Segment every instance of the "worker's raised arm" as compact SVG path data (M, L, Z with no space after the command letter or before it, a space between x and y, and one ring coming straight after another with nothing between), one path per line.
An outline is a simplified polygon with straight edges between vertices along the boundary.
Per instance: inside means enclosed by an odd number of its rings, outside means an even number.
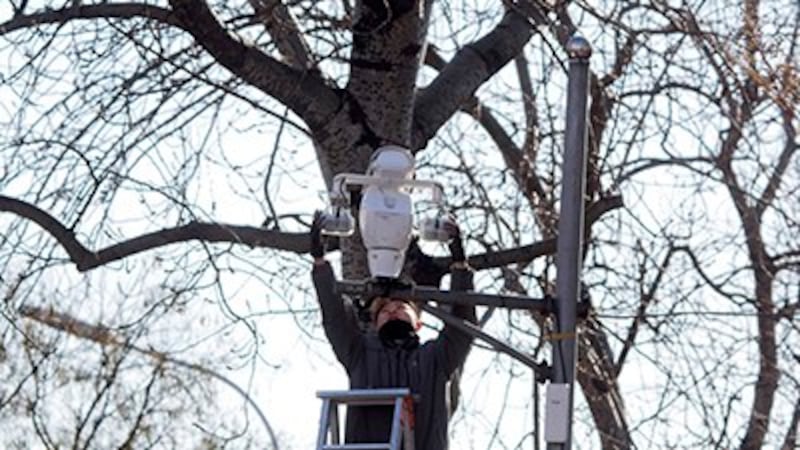
M311 255L314 259L312 271L312 278L322 313L322 324L326 335L333 348L336 357L348 371L363 346L361 333L359 329L357 316L351 303L336 292L336 279L330 263L324 259L324 247L321 235L321 216L318 211L314 217L310 233L311 241Z
M445 325L436 341L442 362L448 376L464 364L473 340L472 336L450 325ZM473 272L468 266L463 248L461 234L459 228L454 224L450 232L453 237L449 246L452 258L451 271L451 291L473 291ZM476 324L477 320L475 307L470 305L454 304L452 310L453 315L464 320Z

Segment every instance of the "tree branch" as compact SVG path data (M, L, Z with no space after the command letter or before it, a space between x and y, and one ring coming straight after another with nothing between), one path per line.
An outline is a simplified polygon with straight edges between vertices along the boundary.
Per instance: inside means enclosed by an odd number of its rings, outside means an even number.
M17 14L10 20L0 25L0 35L28 28L49 24L63 24L73 20L107 18L129 19L134 18L146 18L181 28L181 23L173 16L171 11L161 7L139 3L122 3L108 4L104 3L93 5L67 7L63 9L49 9L29 14Z
M781 450L794 450L798 448L798 426L800 423L800 397L795 405L793 414L785 438L781 447Z
M557 238L551 238L531 244L503 251L491 252L469 256L470 265L477 270L481 270L502 267L515 263L525 264L539 257L556 253ZM611 196L599 200L588 207L586 213L586 226L587 230L595 222L606 213L624 206L621 196ZM450 257L437 257L432 259L438 267L448 267L452 261Z
M528 62L523 51L514 58L517 75L519 81L522 98L523 109L525 113L525 138L522 146L522 150L525 156L531 161L536 161L539 147L539 138L538 134L539 120L539 116L534 94L533 84L528 67Z
M523 102L525 106L527 127L525 143L523 149L519 148L499 123L490 109L482 105L476 97L471 95L460 108L474 117L482 126L492 139L502 155L507 166L512 173L517 184L524 193L529 205L545 228L545 236L551 235L552 222L547 208L537 207L536 198L546 203L549 199L538 176L533 169L532 161L535 161L536 135L529 130L536 126L537 117L533 100L532 86L524 64L524 58L519 56L515 59L520 77L520 82L524 95ZM429 48L426 54L425 63L440 71L445 67L446 63L436 50Z
M477 88L490 78L518 54L533 34L533 27L526 17L514 10L508 10L503 19L494 30L474 43L464 46L441 71L434 81L417 95L414 107L414 119L412 135L412 152L424 148L440 127L467 101Z
M783 127L785 139L784 146L774 170L770 176L767 185L762 194L756 207L756 216L761 219L767 207L772 204L774 199L792 159L800 147L796 141L797 135L797 131L793 123L793 119L795 115L794 110L789 108L782 110Z
M613 360L613 353L599 319L591 316L581 323L578 347L578 362L576 373L576 377L581 386L585 398L590 405L590 410L600 438L602 448L606 450L616 450L629 449L634 447L625 415L624 404L615 373L615 368Z
M650 285L648 290L642 295L636 315L629 328L614 369L614 375L618 378L623 367L628 353L634 344L639 330L639 326L643 320L648 308L655 297L655 294L669 266L672 257L678 249L671 245L661 264L658 266L656 277Z
M315 63L311 58L311 53L297 22L288 7L279 0L248 0L269 33L273 38L278 49L292 67L303 70L308 70L315 67Z
M282 232L255 227L199 222L194 222L145 234L113 245L97 251L91 251L77 240L74 233L51 215L35 206L20 200L0 195L0 211L10 212L34 222L55 238L64 249L79 271L87 271L111 262L149 250L170 244L192 240L217 243L224 242L293 252L301 254L309 251L310 240L308 233L294 233ZM510 250L475 255L470 258L471 264L477 269L485 269L504 266L516 262L528 262L543 255L552 254L556 247L556 239L550 239ZM589 206L586 219L589 226L607 212L624 206L620 195L603 199ZM434 258L435 263L442 267L449 267L450 257Z
M221 64L238 77L288 106L291 110L304 119L311 128L324 125L330 116L339 109L340 101L336 91L327 86L318 73L293 68L234 38L219 24L205 1L183 0L172 0L173 11L164 8L138 3L103 4L74 6L53 10L49 9L27 15L17 14L10 21L0 24L0 35L45 24L62 24L74 20L109 18L144 18L175 26L189 33Z
M340 109L340 99L338 93L327 85L319 75L311 71L296 69L278 61L254 47L247 45L230 35L216 19L205 1L187 0L170 0L175 16L185 30L221 64L238 77L288 106L291 110L304 119L311 129L324 126L332 115Z
M92 251L88 249L76 239L74 232L46 212L31 204L5 196L0 196L0 211L7 211L30 220L36 223L55 238L68 254L71 261L76 264L78 270L83 272L132 255L170 244L192 240L201 240L207 242L224 242L248 245L252 247L264 247L301 253L308 252L308 235L304 233L286 233L254 227L211 223L193 222L173 228L167 228L124 241L97 251Z
M546 192L533 168L533 161L518 147L495 117L491 109L476 103L471 112L489 135L497 146L507 166L512 172L520 188L529 200L530 207L535 208L534 198L538 198L543 201L547 201L548 197Z

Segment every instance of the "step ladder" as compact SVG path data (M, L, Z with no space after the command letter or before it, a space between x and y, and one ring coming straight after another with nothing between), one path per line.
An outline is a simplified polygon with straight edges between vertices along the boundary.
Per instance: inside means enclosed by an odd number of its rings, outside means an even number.
M414 450L413 421L413 402L410 390L406 388L387 388L383 389L362 389L339 391L317 391L317 397L323 400L316 450L401 450L400 444L402 438L403 450ZM348 444L340 442L340 429L338 407L340 403L350 406L361 406L394 405L394 411L389 443L352 443ZM330 435L330 443L327 442Z

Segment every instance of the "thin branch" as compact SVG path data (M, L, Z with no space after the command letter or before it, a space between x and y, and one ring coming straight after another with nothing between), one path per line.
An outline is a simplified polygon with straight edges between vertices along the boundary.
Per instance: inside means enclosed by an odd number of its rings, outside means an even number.
M609 72L602 77L599 81L600 86L607 87L619 79L630 64L632 62L638 37L638 33L634 32L630 32L621 47L616 47L616 57L613 66Z
M215 18L205 1L185 0L172 0L173 11L164 8L138 3L129 3L71 6L60 9L49 9L26 15L17 14L10 20L0 25L0 35L45 24L62 24L75 20L110 18L130 19L135 18L145 18L177 27L189 33L221 64L238 77L288 106L308 123L311 128L325 124L330 116L340 108L338 94L326 84L317 73L291 67L232 37Z
M516 248L494 252L490 251L482 254L470 255L469 260L470 264L474 269L479 270L502 267L516 263L526 264L535 259L542 256L554 254L556 250L557 238L551 238ZM586 211L586 226L587 230L595 222L606 213L624 206L621 196L610 196L599 200L588 207ZM432 259L438 267L448 267L451 262L451 257L437 257Z
M655 297L655 294L665 274L670 262L671 257L676 253L677 248L671 245L662 262L658 267L656 277L650 285L648 290L642 297L635 318L630 326L615 366L614 371L617 378L623 367L628 353L633 346L637 335L640 323L644 320L647 313L647 308Z
M478 98L472 95L464 102L461 109L471 115L478 121L493 140L503 157L507 167L511 170L515 180L524 193L532 210L536 211L538 218L547 231L550 224L545 210L537 205L534 199L538 198L543 202L548 202L548 197L533 167L532 161L535 161L536 136L535 132L529 131L535 128L537 119L530 80L523 57L518 56L515 60L520 77L520 81L524 95L523 103L525 107L527 126L526 137L523 149L519 148L500 124L490 109L482 105ZM441 71L447 64L434 48L429 48L426 54L425 63L434 68Z
M507 166L512 172L520 188L524 192L532 207L536 207L532 201L535 197L547 202L548 197L546 192L533 168L533 163L513 141L494 116L490 109L476 104L471 110L472 114L484 128L497 146Z
M791 421L781 448L781 450L796 450L798 447L798 426L800 423L800 397L795 405Z
M145 414L147 413L151 397L152 390L156 383L162 370L161 364L156 364L153 368L153 373L143 392L143 402L141 407L128 434L126 439L119 447L119 449L132 449L137 436L137 432L142 429L142 424L145 418Z
M475 42L464 46L441 71L434 81L417 95L414 107L414 117L412 141L412 150L417 151L425 147L427 143L436 133L439 128L456 113L477 89L517 55L533 34L533 28L527 18L514 10L508 10L499 24L489 33Z
M771 205L774 199L792 159L800 147L796 141L797 135L797 131L793 123L793 119L795 115L795 110L786 108L782 113L784 136L785 141L783 150L777 160L777 163L769 179L766 187L756 207L756 216L760 219L768 206Z
M50 24L62 24L75 20L107 18L114 19L146 18L181 28L181 23L173 16L170 10L160 7L138 3L120 3L110 4L104 3L102 4L90 5L75 7L69 7L61 9L46 9L42 11L29 14L17 14L10 20L0 24L0 35L38 26Z
M528 67L528 62L523 51L515 57L515 65L522 95L522 99L523 109L525 113L525 138L522 147L524 153L530 161L536 161L536 157L539 144L538 130L539 122L538 111L536 105L533 84Z
M18 310L22 316L73 336L91 341L103 346L109 346L131 350L151 358L159 365L170 363L215 378L237 391L256 412L261 420L271 440L272 447L277 450L279 448L276 436L270 424L256 402L250 397L248 393L228 378L215 371L198 364L191 363L172 357L166 353L153 350L140 348L125 341L114 334L107 327L100 325L93 325L64 313L57 312L52 309L43 308L32 306L23 306Z

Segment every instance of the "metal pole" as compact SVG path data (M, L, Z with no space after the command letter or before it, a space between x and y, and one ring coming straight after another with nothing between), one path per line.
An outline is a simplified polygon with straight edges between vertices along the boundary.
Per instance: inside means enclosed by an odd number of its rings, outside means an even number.
M577 304L579 291L584 227L584 215L587 131L587 100L591 47L586 39L576 35L571 37L566 47L569 57L569 65L565 141L562 171L561 209L558 227L556 296L557 302L556 329L551 338L552 354L552 381L547 387L545 417L545 438L548 450L569 450L571 445L574 387L577 344L575 330Z

